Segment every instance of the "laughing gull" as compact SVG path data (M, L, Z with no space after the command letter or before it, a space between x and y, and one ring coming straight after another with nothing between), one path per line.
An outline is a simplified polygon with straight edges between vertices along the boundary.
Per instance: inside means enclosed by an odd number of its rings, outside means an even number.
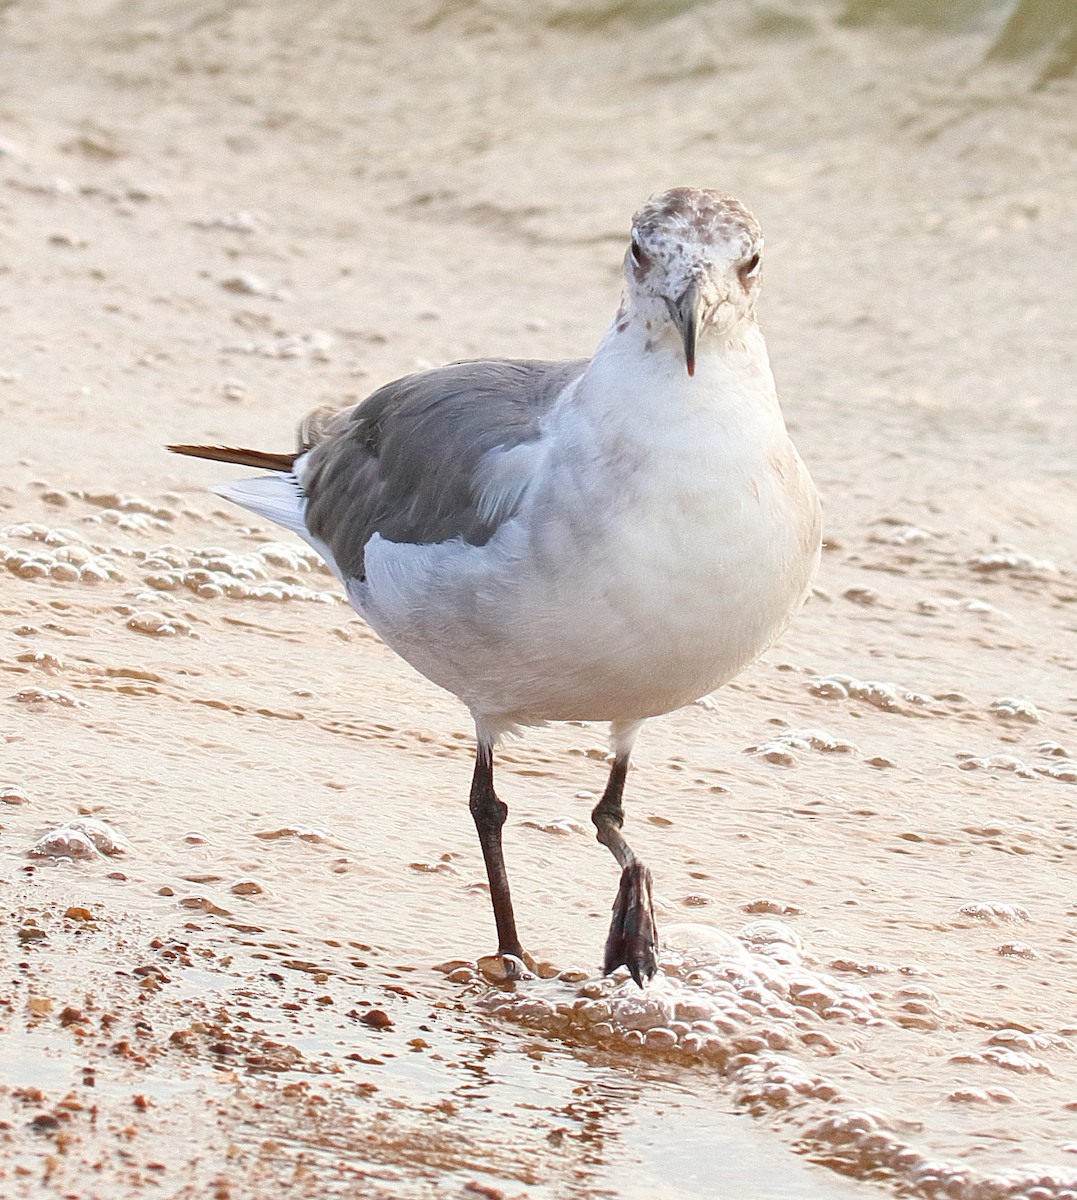
M607 974L624 964L640 986L658 969L651 875L623 838L622 794L632 747L643 721L686 705L726 682L757 658L783 631L809 592L820 556L818 495L783 423L763 337L755 321L763 241L756 219L736 199L708 189L676 188L648 199L633 219L620 307L592 358L566 361L489 360L461 362L403 377L336 414L319 410L301 424L297 452L277 454L228 447L170 446L175 452L273 471L217 489L220 495L297 533L326 559L354 607L394 650L426 677L460 698L474 717L478 747L469 801L487 869L501 960L509 977L524 976L526 958L517 932L501 846L507 808L493 787L493 751L503 734L553 721L608 721L613 759L607 785L592 814L598 837L622 867L603 964Z

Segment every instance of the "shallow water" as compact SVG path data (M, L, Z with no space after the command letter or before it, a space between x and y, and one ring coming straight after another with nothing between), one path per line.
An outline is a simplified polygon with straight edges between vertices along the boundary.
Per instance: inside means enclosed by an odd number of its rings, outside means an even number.
M512 806L507 843L521 923L535 952L568 974L500 991L461 960L440 977L431 966L489 938L486 888L464 801L472 745L458 711L409 675L321 583L321 567L244 534L236 550L157 546L155 528L112 529L102 542L95 506L71 500L73 526L23 523L3 529L2 553L27 618L12 634L12 771L3 842L13 876L31 871L42 923L71 906L178 928L227 968L211 976L189 967L163 989L170 1004L204 1003L247 971L316 982L285 1022L261 986L228 997L298 1056L283 1069L345 1065L349 1040L337 1014L357 985L460 1012L457 1039L485 1044L471 1087L453 1086L450 1054L425 1032L418 1053L373 1059L378 1088L410 1107L464 1098L495 1162L506 1133L483 1125L482 1102L505 1115L533 1102L550 1115L588 1095L599 1152L583 1160L612 1194L726 1195L747 1185L787 1196L834 1193L743 1125L748 1113L813 1164L927 1195L1068 1197L1077 1191L1071 1116L1073 906L1059 896L1054 868L1077 849L1069 729L1057 711L1050 663L1011 671L1026 649L1011 613L1066 611L1069 577L1053 560L1019 551L951 548L941 531L884 521L829 555L816 598L783 649L716 698L654 723L639 756L628 795L632 840L656 872L665 972L648 990L593 975L616 875L586 826L604 771L601 730L567 726L508 744L498 758L502 791ZM867 620L927 649L896 681L870 677L856 645ZM32 1070L36 1027L7 1068L8 1085L64 1091L54 1062ZM318 691L305 686L313 646L339 644L378 685L339 707L357 663L335 651L318 662ZM191 521L213 528L212 543L236 537L223 517L183 515L162 504L171 535ZM189 589L155 577L163 560L215 572ZM104 576L66 578L37 564L108 561ZM179 1104L169 1080L152 1071L140 1093ZM193 1104L214 1087L202 1069L182 1093ZM521 1059L514 1028L540 1039L535 1059ZM212 791L184 803L192 779L213 780ZM393 1012L393 1042L402 1043L406 1019ZM674 1179L662 1167L675 1150L683 1165ZM979 662L967 648L987 645L996 653ZM39 960L49 939L26 935ZM828 630L826 659L814 648L820 630ZM112 771L111 796L94 781ZM306 1016L320 1002L333 1019ZM131 609L160 619L132 622Z

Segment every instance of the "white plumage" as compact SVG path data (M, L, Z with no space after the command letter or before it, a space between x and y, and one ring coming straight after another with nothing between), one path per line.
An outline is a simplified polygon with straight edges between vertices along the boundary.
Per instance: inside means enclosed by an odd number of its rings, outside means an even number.
M220 494L298 533L320 552L343 580L350 601L391 647L423 674L462 699L475 718L480 750L471 800L491 875L501 954L513 963L521 957L499 847L504 808L493 794L489 755L500 734L555 719L609 721L616 756L609 789L594 814L600 836L624 868L607 951L606 968L626 963L638 981L653 972L655 943L648 876L620 835L620 798L629 752L641 721L690 702L732 678L775 640L807 596L819 559L819 507L814 487L784 427L763 338L754 317L762 239L754 219L734 200L711 192L677 189L650 200L635 219L622 306L592 359L576 364L474 363L406 378L344 414L284 474L232 484Z

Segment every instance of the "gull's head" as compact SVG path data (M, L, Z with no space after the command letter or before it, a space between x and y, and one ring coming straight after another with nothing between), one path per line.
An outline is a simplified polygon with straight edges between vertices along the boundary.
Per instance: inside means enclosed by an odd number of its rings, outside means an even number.
M631 238L624 265L629 306L649 322L680 339L689 376L695 373L697 349L710 337L728 336L741 322L754 320L754 307L760 284L763 241L761 230L753 215L736 199L712 190L680 187L655 195L646 202L633 219Z

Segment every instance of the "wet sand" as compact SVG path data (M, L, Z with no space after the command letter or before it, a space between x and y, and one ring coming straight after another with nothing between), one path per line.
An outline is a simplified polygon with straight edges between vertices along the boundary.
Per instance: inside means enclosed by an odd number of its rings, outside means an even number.
M742 1196L938 1195L1061 1198L1077 1194L1074 859L1077 848L1077 627L1074 351L1077 97L1021 63L980 65L990 33L842 27L824 5L761 29L748 4L675 5L630 23L596 5L444 6L419 1L377 21L342 3L252 9L155 3L6 9L0 17L0 408L7 451L0 498L2 940L0 1186L5 1195ZM605 777L604 730L573 725L532 733L499 756L509 863L524 942L560 975L506 994L475 974L493 926L466 799L473 749L465 711L398 661L341 601L332 578L305 549L207 492L229 469L164 455L167 440L290 447L295 420L316 403L350 403L404 371L479 354L557 357L589 353L613 311L627 217L649 191L685 181L743 195L768 233L763 319L788 420L824 496L827 547L816 594L779 646L713 699L654 722L642 734L625 803L635 845L654 871L669 972L642 1007L632 985L596 976L617 871L589 831L588 810Z

